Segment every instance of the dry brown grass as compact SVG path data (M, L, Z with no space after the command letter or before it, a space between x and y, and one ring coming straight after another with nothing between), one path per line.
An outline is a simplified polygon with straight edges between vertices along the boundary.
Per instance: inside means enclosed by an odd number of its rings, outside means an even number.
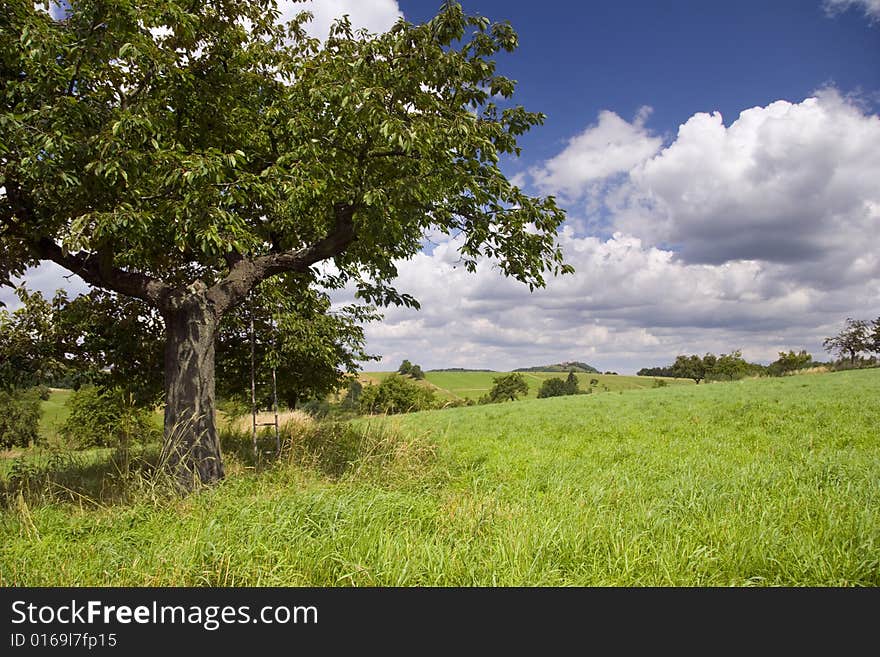
M278 418L280 428L288 425L304 429L313 426L315 422L314 418L302 411L295 410L279 412ZM219 423L233 431L250 432L252 428L252 416L249 414L233 419L218 417ZM265 423L274 423L274 413L270 411L257 413L258 432L265 428L258 425Z

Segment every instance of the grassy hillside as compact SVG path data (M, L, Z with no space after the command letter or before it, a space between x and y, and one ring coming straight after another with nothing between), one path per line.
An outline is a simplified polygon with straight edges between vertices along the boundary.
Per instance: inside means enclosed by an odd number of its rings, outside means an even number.
M45 439L56 434L58 430L64 422L69 414L69 409L65 406L72 393L73 390L52 388L49 399L42 404L42 415L40 420L39 431L41 436Z
M508 374L499 372L427 372L425 381L433 387L439 395L448 398L468 398L476 400L490 390L493 384L493 379ZM655 384L655 377L624 376L582 373L577 373L581 391L592 387L594 393L653 388ZM536 398L541 385L544 380L555 377L564 379L568 373L544 372L520 372L529 385L529 398ZM391 372L367 372L362 375L362 380L378 383ZM668 385L694 385L691 379L681 379L665 378ZM591 380L598 380L597 384L591 385Z
M753 585L880 586L880 369L720 384L680 386L462 408L361 421L360 426L403 437L381 468L353 467L337 478L302 464L279 466L258 474L237 465L227 448L232 475L221 485L184 500L149 499L112 505L12 503L0 516L0 585L664 585L702 586ZM412 458L431 442L437 447L436 460Z

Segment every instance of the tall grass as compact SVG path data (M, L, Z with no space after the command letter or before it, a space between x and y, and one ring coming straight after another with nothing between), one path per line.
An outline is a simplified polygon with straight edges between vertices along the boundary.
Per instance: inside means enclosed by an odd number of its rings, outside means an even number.
M26 495L12 498L0 517L0 583L7 585L479 585L880 586L880 405L880 369L696 386L677 386L609 394L558 398L422 413L291 432L279 459L248 462L249 434L225 437L224 452L236 466L225 482L186 498L96 506L68 502L31 503Z

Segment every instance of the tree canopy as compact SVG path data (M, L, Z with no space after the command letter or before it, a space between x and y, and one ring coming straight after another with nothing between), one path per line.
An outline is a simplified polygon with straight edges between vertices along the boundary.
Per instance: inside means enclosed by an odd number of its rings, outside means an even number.
M8 278L41 259L54 260L94 284L165 307L197 280L203 281L214 304L223 309L240 301L254 282L283 271L309 273L316 262L333 259L336 271L321 278L328 285L356 279L364 296L380 302L416 302L384 285L396 276L394 261L417 253L425 230L461 231L463 263L472 270L481 255L495 256L503 272L531 285L542 285L544 269L564 270L555 232L564 216L551 199L527 197L497 167L500 156L518 153L516 137L544 119L519 107L499 107L495 98L511 98L514 82L497 74L490 56L518 45L510 25L464 15L458 3L446 3L438 16L424 25L398 24L384 35L356 34L343 18L323 46L303 33L304 13L285 30L276 25L277 8L266 0L190 2L146 0L124 4L95 0L75 3L66 20L56 21L24 0L12 0L2 24L3 117L0 121L3 193L0 273Z
M855 363L860 353L872 351L871 329L872 325L866 320L847 318L844 327L837 335L826 338L822 344L828 352L837 353L840 358L848 356L851 363Z
M527 395L529 391L528 385L522 373L517 372L493 378L493 387L492 387L488 394L480 399L480 403L493 403L517 400L520 395Z

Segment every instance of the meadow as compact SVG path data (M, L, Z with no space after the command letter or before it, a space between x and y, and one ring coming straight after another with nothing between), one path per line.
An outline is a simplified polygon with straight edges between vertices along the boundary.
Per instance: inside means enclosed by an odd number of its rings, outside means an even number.
M249 463L230 435L224 445L229 475L222 484L182 499L165 496L146 486L122 500L10 494L0 517L0 585L24 585L405 586L880 586L880 369L722 383L662 387L470 407L358 420L333 434L342 444L330 457L304 448L260 469Z

